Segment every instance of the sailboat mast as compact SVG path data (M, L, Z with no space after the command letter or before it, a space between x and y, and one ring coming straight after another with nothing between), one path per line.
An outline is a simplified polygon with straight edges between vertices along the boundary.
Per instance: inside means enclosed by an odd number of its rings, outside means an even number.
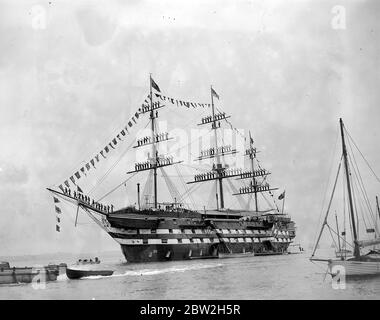
M211 95L212 115L213 122L212 123L212 128L214 131L215 146L216 156L216 168L219 179L218 178L219 183L220 197L220 208L223 209L224 207L223 186L221 175L221 169L220 156L218 151L217 136L217 130L215 114L213 96L213 90L211 85L211 89L210 91ZM218 202L218 190L218 189L216 186L216 196ZM219 208L219 206L217 202L217 208Z
M335 211L336 229L337 227L338 241L338 248L339 252L341 252L340 239L339 227L338 223L337 214Z
M354 254L355 258L360 256L360 252L358 244L357 233L355 219L353 204L351 185L349 175L348 159L347 155L347 151L345 142L344 131L344 127L342 119L340 117L340 126L342 142L343 155L344 161L346 178L347 184L347 188L349 199L350 214L352 223L353 234L354 248Z
M154 160L153 166L154 166L153 172L154 170L153 178L154 176L154 208L157 208L157 157L156 153L157 153L156 149L155 136L155 119L153 107L152 85L152 78L150 73L150 105L151 109L150 116L151 121L152 141L152 156Z
M251 167L252 173L254 173L255 168L254 167L254 156L252 140L251 133L249 130L250 148L250 153ZM254 186L254 191L255 205L255 209L257 213L258 211L258 202L256 186L257 188L257 182L253 174L252 181Z
M377 223L377 217L379 217L380 219L380 209L379 205L378 196L376 196L376 204L378 216L376 216L375 225L376 226L377 226L376 221Z

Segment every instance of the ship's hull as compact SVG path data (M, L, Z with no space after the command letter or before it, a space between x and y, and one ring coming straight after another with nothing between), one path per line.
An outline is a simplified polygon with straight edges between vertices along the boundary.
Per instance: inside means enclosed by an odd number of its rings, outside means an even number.
M286 252L288 244L281 244L276 249L265 252L264 246L260 244L237 243L229 246L231 251L227 250L223 245L217 244L180 244L176 245L172 244L152 245L121 245L122 251L127 261L132 263L147 262L157 262L168 261L213 258L225 258L229 256L234 256L275 255L282 254Z
M197 259L224 257L241 254L251 253L255 255L265 255L286 253L288 247L295 235L293 222L286 220L282 225L279 221L272 221L273 217L252 217L246 220L241 219L244 213L222 212L213 212L206 214L201 214L197 212L173 213L163 211L144 214L133 212L129 213L123 212L108 216L105 222L105 227L112 238L119 243L127 262L150 262Z

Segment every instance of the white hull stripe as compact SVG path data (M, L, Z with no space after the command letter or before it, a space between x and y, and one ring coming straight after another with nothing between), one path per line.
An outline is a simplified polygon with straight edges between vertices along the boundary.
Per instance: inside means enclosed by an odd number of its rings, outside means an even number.
M163 229L157 228L153 233L151 229L129 229L117 228L106 226L108 232L120 234L180 234L192 234L190 235L198 234L202 234L206 235L211 233L212 234L216 234L214 230L208 229L193 229L194 233L191 229L183 229L183 231L180 229ZM232 230L224 229L217 229L217 232L221 233L225 235L229 234L230 235L258 235L267 236L267 237L272 235L272 231L266 230L268 231L258 230L248 230L250 229L244 230L240 229L238 230L230 229ZM282 235L285 236L285 231Z
M191 243L195 244L208 243L206 244L214 243L218 243L220 242L218 238L204 238L203 241L199 238L192 238L192 242L189 238L181 239L145 239L145 243L143 239L132 239L114 238L119 244L132 245L148 245L155 244L153 245L164 244L191 244ZM234 243L259 243L261 242L259 238L223 238L223 242ZM277 242L276 240L272 240L272 242Z

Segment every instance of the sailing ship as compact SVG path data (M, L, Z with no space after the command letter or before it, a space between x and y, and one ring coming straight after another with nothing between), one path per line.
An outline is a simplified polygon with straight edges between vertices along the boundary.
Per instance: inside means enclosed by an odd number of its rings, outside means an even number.
M215 204L208 207L201 205L193 209L187 201L194 191L187 188L185 193L180 195L174 184L169 178L165 170L174 167L182 180L181 170L177 168L183 163L170 155L163 155L160 151L160 143L175 139L166 132L160 132L158 119L163 113L164 107L171 107L162 102L161 90L150 75L150 88L147 101L138 111L138 117L148 116L151 134L137 139L133 149L150 148L147 161L135 163L134 168L127 174L138 175L150 172L142 196L140 190L141 178L137 184L137 203L116 209L111 205L103 205L93 200L79 188L73 192L68 188L47 188L53 195L69 201L77 207L76 222L79 209L84 211L119 244L127 262L143 262L177 260L219 258L238 256L269 255L286 253L288 247L295 235L296 227L289 215L278 209L273 191L279 189L270 187L267 177L271 172L261 167L257 158L258 151L255 146L250 132L246 150L238 150L230 145L222 145L219 133L223 124L230 123L230 117L214 105L214 98L220 98L211 85L211 102L208 109L212 113L200 119L198 125L209 128L214 142L199 153L195 160L198 165L205 160L209 161L209 168L194 175L193 180L183 183L185 187L189 185L208 185L214 194ZM227 208L225 204L226 182L230 186L231 196L243 200L243 205L239 208ZM158 172L162 174L173 199L166 201L160 201L158 192L162 190L158 185L159 181ZM244 168L237 168L229 166L225 159L232 155L236 155L240 151L244 152L245 161ZM264 198L271 197L273 201L272 207L267 208L261 207L259 196ZM152 197L144 193L150 186L154 187ZM246 207L254 200L254 208ZM245 184L235 187L233 183ZM248 197L250 202L245 201L244 197ZM283 193L278 199L285 198Z
M327 262L328 268L328 273L334 276L344 273L345 277L352 277L372 275L380 275L380 251L374 248L367 250L366 248L380 244L380 240L376 217L380 215L379 205L377 196L377 214L375 215L368 201L368 198L354 155L349 155L346 140L346 129L341 118L339 122L342 147L342 152L331 196L323 223L313 251L310 260ZM343 183L345 187L344 202L348 202L348 213L352 236L352 243L348 242L346 235L346 230L340 233L337 215L335 215L336 229L332 228L328 222L328 218L334 197L339 176L341 169L342 161L345 173ZM327 228L332 236L334 241L337 245L336 258L327 259L314 257L325 227ZM366 232L375 234L375 239L365 239L359 237L359 202L360 200L358 195L359 191L363 193L363 198L365 202L363 214L363 220L366 227ZM373 228L368 227L369 220L373 224ZM370 168L373 174L377 177L371 167ZM363 157L369 167L368 161ZM347 249L348 245L352 250ZM349 137L353 142L351 135Z

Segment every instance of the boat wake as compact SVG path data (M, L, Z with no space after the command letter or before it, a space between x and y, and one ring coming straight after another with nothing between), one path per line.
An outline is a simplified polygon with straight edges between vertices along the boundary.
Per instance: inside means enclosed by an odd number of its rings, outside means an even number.
M85 277L82 279L93 279L91 280L106 278L124 277L129 276L149 276L153 275L169 273L184 272L204 269L221 267L224 264L206 264L191 266L181 266L159 269L149 269L133 270L129 270L123 273L115 273L110 276L93 276Z

